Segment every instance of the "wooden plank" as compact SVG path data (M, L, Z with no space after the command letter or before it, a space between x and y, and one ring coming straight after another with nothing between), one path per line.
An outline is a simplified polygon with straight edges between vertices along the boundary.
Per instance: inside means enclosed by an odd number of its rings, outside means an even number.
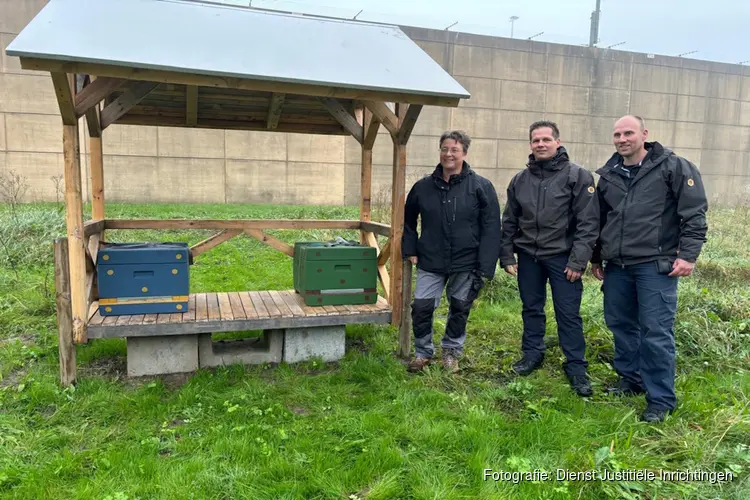
M103 323L102 321L102 326L116 326L118 318L118 316L105 316Z
M293 122L285 119L274 130L278 132L301 133L344 136L349 135L338 123L331 122L321 123L317 120ZM180 111L171 116L164 112L152 115L131 113L121 117L117 120L117 124L152 126L179 127L187 127L184 116ZM267 131L265 122L239 118L235 116L227 116L220 118L212 118L208 115L201 117L200 128L211 129L259 131Z
M100 138L102 133L101 124L101 112L99 106L94 106L85 113L87 126L90 138Z
M422 109L422 105L416 104L411 104L408 108L402 124L400 124L399 129L397 142L401 145L406 145L417 122L420 113Z
M260 230L252 229L246 229L245 232L250 236L275 249L280 251L292 257L294 256L294 248L288 244L269 235Z
M222 320L233 320L234 318L229 297L226 292L220 292L216 294L219 308L220 316Z
M90 319L88 324L90 325L88 326L96 326L101 325L104 320L104 317L99 313L98 308Z
M314 229L360 229L362 222L353 220L280 219L274 220L240 219L134 219L106 219L104 229L158 229L162 230L215 229L237 229L241 230L252 229L262 230L267 229L301 229L305 230ZM382 228L388 229L387 225L373 223L376 230L367 229L378 234L382 234ZM99 231L92 227L91 234Z
M87 249L89 254L91 258L92 263L96 263L98 257L98 253L100 245L100 238L99 234L93 234L88 240Z
M271 317L281 317L282 313L276 305L268 291L260 291L259 294L268 312Z
M321 307L329 314L333 315L337 315L338 313L338 311L335 306L327 305Z
M361 153L360 202L360 221L371 221L372 179L372 171L373 157L372 144L369 148L364 141ZM372 112L368 109L364 107L363 114L363 119L366 123L372 123ZM366 245L364 233L361 232L360 242ZM369 133L371 129L368 125L365 130Z
M157 324L158 316L157 314L145 314L142 323L142 325L153 325Z
M71 310L73 325L73 335L75 343L84 343L88 340L86 336L87 314L89 304L86 275L85 229L83 219L82 188L78 126L74 125L63 125L63 146L66 213L66 223L68 243L71 299Z
M365 117L369 115L370 117L369 121L365 121L369 124L365 128L364 139L362 144L364 149L372 150L375 142L377 138L379 129L381 123L377 116L373 115L369 108L365 108Z
M403 229L405 195L406 161L406 145L400 144L394 138L393 152L391 228L391 260L390 291L388 295L388 299L392 307L392 325L401 326L403 311L403 265L401 257L401 244ZM400 127L405 120L406 110L403 104L396 104Z
M260 292L255 291L251 292L247 292L253 303L254 308L257 313L259 318L268 318L271 316L265 305L261 296Z
M178 323L183 321L183 318L185 313L181 313L177 312L179 313L171 313L170 316L170 322L176 322Z
M364 89L321 85L291 83L198 74L154 69L134 68L112 64L61 61L28 57L24 57L20 60L22 69L57 72L85 74L123 78L134 80L140 79L157 82L200 86L205 87L241 89L252 91L274 92L307 96L315 96L388 102L418 103L423 105L457 107L461 98Z
M69 76L66 72L52 72L51 75L54 89L62 119L63 125L77 125L79 116L75 113L74 94L71 85L71 80Z
M56 298L56 309L58 329L59 372L61 385L66 386L74 384L76 380L76 348L73 341L73 326L71 312L71 300L69 282L69 268L68 243L66 238L57 238L54 245L54 267Z
M389 225L375 222L367 221L360 221L360 228L361 230L373 233L390 238L391 236L391 228Z
M129 325L139 325L143 324L144 319L145 315L141 314L139 315L133 315L129 316L130 320L129 321Z
M197 293L196 296L196 301L195 308L196 312L195 321L208 321L208 312L207 297L206 293Z
M238 292L229 292L228 294L231 307L232 314L234 319L246 319L247 317L242 303Z
M398 118L383 101L364 101L365 106L372 111L373 115L377 117L380 122L389 132L393 137L397 136L399 127L398 122L399 122Z
M127 80L119 78L102 77L98 77L82 89L75 97L75 112L77 116L82 116L92 108L96 106L113 92L123 86Z
M304 298L299 294L291 290L290 296L304 312L306 316L316 316L320 313L325 314L325 311L318 311L316 307L309 306L304 303Z
M219 302L218 297L216 293L207 293L206 296L208 312L208 320L212 321L221 319L221 315Z
M114 101L106 106L101 114L101 128L105 129L124 115L139 102L152 90L159 84L157 82L145 81L137 81L129 83L125 91Z
M88 238L95 234L99 234L103 232L105 228L106 220L91 220L84 223L84 237Z
M188 310L182 314L181 322L192 322L196 320L196 307L197 298L195 294L190 294L188 302Z
M242 233L242 230L224 230L190 247L191 254L194 258L226 241Z
M248 319L253 319L258 318L258 313L255 309L253 302L248 292L240 292L239 295L245 314Z
M285 99L285 94L283 93L274 92L270 100L267 114L266 125L266 129L273 130L277 128L282 111Z
M364 142L364 136L363 127L357 121L355 117L351 115L341 103L335 99L322 97L320 100L325 107L336 120L361 144Z
M92 209L92 219L98 221L103 221L105 217L104 198L103 159L102 137L90 137L89 141L90 163L90 170ZM102 223L102 228L98 233L102 232L104 228Z
M297 301L295 295L298 295L293 291L283 291L279 292L282 298L289 308L294 316L305 316L307 312L305 312Z
M391 240L389 239L386 244L381 251L378 257L377 262L377 266L385 266L385 265L389 259L390 255L390 250Z
M170 313L159 313L157 316L157 324L171 323L171 318L172 314Z
M291 309L286 303L282 297L279 291L269 291L269 294L277 307L280 311L282 316L295 316L294 312Z
M403 359L408 359L410 356L412 328L411 325L411 307L412 285L412 264L408 259L402 260L402 276L403 284L401 306L402 307L401 320L399 327L399 342L398 355ZM398 262L397 258L394 263Z
M186 88L186 125L190 127L194 127L197 125L198 113L198 87L194 85L188 85Z

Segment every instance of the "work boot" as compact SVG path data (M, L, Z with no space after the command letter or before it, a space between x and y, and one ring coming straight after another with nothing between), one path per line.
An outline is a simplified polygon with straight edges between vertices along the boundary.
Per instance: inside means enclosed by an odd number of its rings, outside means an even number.
M674 410L648 406L644 411L641 416L641 421L652 423L656 423L664 421L667 415L672 413Z
M579 396L584 397L589 397L593 395L593 391L588 378L584 373L583 375L576 375L568 376L569 381L572 388Z
M522 359L517 362L513 365L513 370L519 375L524 376L528 375L541 366L543 362L543 357L532 357L524 355Z
M458 361L455 356L451 353L444 353L442 361L443 363L443 367L447 372L452 373L458 373L460 369L459 366Z
M420 372L426 367L430 364L431 360L429 358L425 358L420 356L417 356L411 360L408 364L407 368L408 372L413 372L411 373Z
M626 380L622 378L620 378L617 384L612 387L610 387L605 391L609 394L615 396L630 396L644 394L645 390L641 387L633 384Z

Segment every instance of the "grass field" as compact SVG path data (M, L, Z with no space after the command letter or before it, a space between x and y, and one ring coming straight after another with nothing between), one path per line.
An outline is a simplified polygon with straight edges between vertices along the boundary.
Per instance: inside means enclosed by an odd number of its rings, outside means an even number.
M677 325L679 410L665 422L654 426L637 421L645 403L642 397L611 399L601 391L616 378L611 366L612 339L603 322L600 285L587 274L582 311L595 396L586 400L573 395L564 378L551 307L548 303L548 354L543 369L523 379L513 378L509 368L518 355L522 327L516 282L501 272L484 291L471 314L461 374L449 376L436 367L418 375L410 375L395 354L398 332L387 326L347 327L347 356L337 364L309 361L298 365L232 367L198 372L191 376L131 380L125 376L126 341L119 339L93 341L78 348L78 386L64 390L59 386L51 242L64 232L64 216L54 203L0 210L0 498L149 498L369 498L551 498L570 499L631 498L750 498L750 212L746 209L711 210L709 239L695 276L681 281ZM201 257L191 269L191 292L292 288L291 259L248 238L235 238ZM126 205L108 204L108 217L180 218L357 218L357 208L230 206ZM622 476L609 480L557 480L556 471L693 471L732 473L732 481L641 481ZM110 231L110 240L198 242L209 232ZM286 242L358 235L343 231L271 231ZM485 469L507 473L550 472L550 480L496 481L484 477ZM436 344L444 329L445 301L438 312Z

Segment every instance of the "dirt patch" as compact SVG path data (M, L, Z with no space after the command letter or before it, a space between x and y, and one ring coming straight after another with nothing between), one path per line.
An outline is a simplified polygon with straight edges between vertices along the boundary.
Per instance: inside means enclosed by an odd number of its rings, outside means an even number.
M351 350L356 350L364 354L369 353L369 348L363 339L359 338L349 338L347 337L345 346L348 353Z
M125 357L119 356L100 358L80 367L81 375L87 377L99 377L110 378L116 380L126 377L127 371L127 361Z
M140 388L155 381L161 381L165 387L167 389L171 391L178 389L188 382L193 373L177 373L175 374L169 374L154 376L128 377L124 378L124 381L127 386L133 388Z
M299 415L307 415L311 413L306 409L300 406L291 406L293 407L289 408L294 414Z
M26 374L28 370L28 366L23 366L13 370L5 377L0 380L0 388L4 388L18 385L18 383Z

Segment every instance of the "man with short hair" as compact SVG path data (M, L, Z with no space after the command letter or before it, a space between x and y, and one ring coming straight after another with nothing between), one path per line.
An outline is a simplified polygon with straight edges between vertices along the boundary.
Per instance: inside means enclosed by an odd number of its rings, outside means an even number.
M648 132L643 119L637 116L627 115L616 121L613 130L613 140L616 151L605 165L596 172L601 176L597 188L600 211L601 229L592 260L592 274L603 283L605 322L613 333L615 348L614 367L619 376L619 383L608 391L616 395L646 394L647 407L640 418L648 423L661 421L676 408L674 323L677 306L678 277L691 275L706 238L708 204L700 173L693 164L657 142L647 142Z
M555 123L548 121L537 121L529 127L530 153L527 167L512 178L507 189L507 200L502 221L502 245L500 262L508 274L516 275L523 308L522 359L514 364L513 370L520 375L528 375L542 365L546 349L544 339L546 328L545 306L547 281L551 288L560 345L566 358L563 367L572 388L579 396L591 396L592 390L588 377L582 319L580 313L583 285L581 278L587 267L598 233L599 224L593 174L570 161L567 151L561 144L559 129Z
M402 241L402 256L417 266L416 286L412 306L412 318L416 355L407 368L412 372L422 371L429 364L434 353L432 340L433 330L433 312L440 302L444 286L449 303L449 311L442 343L444 368L451 373L459 372L458 361L462 355L466 334L466 326L471 306L486 281L494 276L499 253L500 211L496 190L489 180L477 174L465 160L471 141L468 135L459 131L445 132L440 139L440 161L433 173L416 182L407 196L405 207L404 229ZM421 237L417 231L417 223L421 215Z

